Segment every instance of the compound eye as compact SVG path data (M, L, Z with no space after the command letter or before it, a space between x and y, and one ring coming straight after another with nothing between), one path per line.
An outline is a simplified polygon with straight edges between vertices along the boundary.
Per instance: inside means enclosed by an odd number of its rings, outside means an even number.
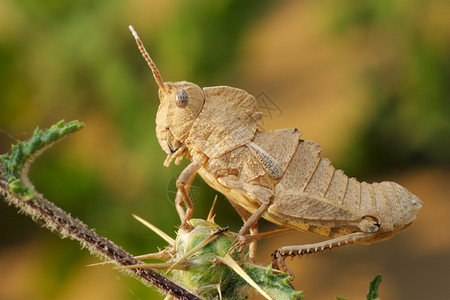
M185 90L180 88L181 89L178 89L175 97L175 101L177 106L181 108L185 107L188 103L189 96Z

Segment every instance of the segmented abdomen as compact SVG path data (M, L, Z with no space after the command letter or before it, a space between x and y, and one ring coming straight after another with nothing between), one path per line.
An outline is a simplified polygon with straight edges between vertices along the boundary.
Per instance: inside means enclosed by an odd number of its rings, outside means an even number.
M365 182L360 182L354 178L348 178L342 170L336 170L331 164L329 159L320 157L321 148L316 142L301 140L293 157L281 180L277 185L275 191L275 202L273 206L273 212L292 218L302 219L311 224L322 224L336 224L336 227L357 224L364 216L370 216L379 221L380 231L395 231L411 223L421 205L420 200L398 184L391 182L386 182L369 184Z

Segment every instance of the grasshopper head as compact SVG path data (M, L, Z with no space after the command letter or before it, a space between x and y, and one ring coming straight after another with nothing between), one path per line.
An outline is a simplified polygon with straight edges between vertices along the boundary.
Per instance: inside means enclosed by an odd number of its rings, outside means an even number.
M191 127L202 109L205 99L203 90L196 84L184 81L178 82L163 82L158 69L146 51L141 41L131 25L130 28L135 38L141 52L152 70L155 80L159 87L159 93L160 103L156 118L156 131L157 137L162 148L168 155L164 165L168 166L175 157L177 165L188 150L184 142L188 138Z
M160 103L157 114L156 119L157 124L156 129L157 137L162 148L168 155L168 160L166 160L165 165L168 165L173 158L177 157L182 157L187 148L184 142L188 137L193 124L200 112L203 106L205 97L202 89L193 83L182 81L183 82L164 83L164 90L161 86L159 91ZM181 159L175 162L178 163Z

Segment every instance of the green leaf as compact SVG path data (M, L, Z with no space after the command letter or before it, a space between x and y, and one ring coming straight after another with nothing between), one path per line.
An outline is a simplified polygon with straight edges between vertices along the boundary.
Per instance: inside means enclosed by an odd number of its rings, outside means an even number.
M374 300L378 299L378 290L382 279L382 275L380 274L379 274L375 276L375 277L371 282L369 286L369 291L365 298L368 300Z
M62 120L45 131L36 128L31 138L27 141L23 142L19 142L11 147L11 154L0 155L0 162L5 166L2 170L8 180L8 184L11 192L22 195L27 200L34 198L35 195L31 187L25 185L21 180L22 176L26 176L28 174L22 174L26 163L29 163L38 156L43 148L51 145L62 138L82 128L84 124L78 121L73 121L66 123Z

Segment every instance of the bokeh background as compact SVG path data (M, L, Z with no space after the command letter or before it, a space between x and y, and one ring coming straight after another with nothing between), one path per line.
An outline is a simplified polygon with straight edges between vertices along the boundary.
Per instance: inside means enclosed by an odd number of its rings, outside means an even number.
M165 79L169 81L188 80L203 86L228 85L244 89L255 95L265 92L259 102L265 114L264 127L268 129L296 127L304 132L303 138L317 141L337 168L343 168L348 175L367 181L391 180L400 183L422 199L424 206L413 226L390 240L368 246L352 246L287 262L296 274L295 287L304 291L308 299L334 299L337 295L359 300L364 297L370 280L378 273L385 275L379 292L382 299L447 299L450 280L450 236L449 231L450 195L450 2L446 0L310 1L179 1L110 0L106 1L66 0L0 0L0 154L9 151L11 143L30 137L35 127L45 128L62 119L77 119L87 123L84 129L50 149L32 166L31 177L39 191L69 212L134 254L153 252L165 242L133 219L130 214L136 213L173 236L179 222L173 203L174 183L183 166L163 168L165 156L156 141L154 120L158 103L157 87L128 30L128 24L134 25ZM107 267L85 267L97 261L75 242L61 239L0 202L0 299L14 300L27 299L162 299L156 291ZM272 250L283 245L308 243L322 239L312 234L293 233L261 242L258 261L268 265ZM205 217L216 193L200 180L195 179L195 217ZM237 231L242 223L224 197L219 195L216 222ZM262 221L262 231L273 227Z

